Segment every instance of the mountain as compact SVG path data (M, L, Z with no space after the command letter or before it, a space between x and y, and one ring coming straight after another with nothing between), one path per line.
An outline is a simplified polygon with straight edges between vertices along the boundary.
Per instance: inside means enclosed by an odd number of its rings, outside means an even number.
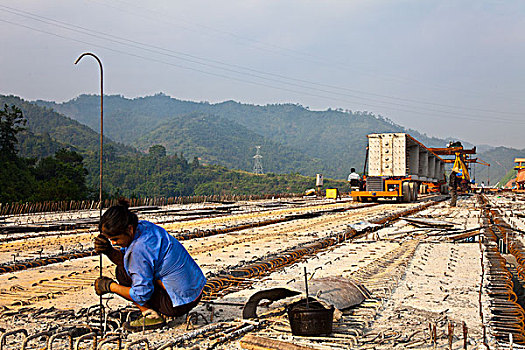
M514 159L525 157L525 149L520 150L506 147L495 147L484 152L479 153L477 156L481 159L491 164L490 168L477 166L477 172L476 177L479 181L483 180L487 185L489 176L490 178L490 184L493 185L502 179L505 175L513 170L514 166Z
M21 109L25 118L27 119L27 129L26 134L21 137L22 144L26 143L25 147L21 147L21 156L27 156L26 152L35 152L34 145L26 145L32 140L40 142L50 149L54 149L58 147L66 147L75 150L86 151L98 150L100 135L89 127L50 108L26 101L16 96L4 96L0 95L0 105L15 105ZM111 148L113 148L120 154L136 153L136 150L131 147L116 143L110 139L105 137L103 142ZM45 156L48 154L39 154L39 156Z
M489 145L483 144L480 145L476 145L477 152L480 153L487 152L497 147Z
M6 105L15 105L22 110L23 114L27 121L26 130L19 134L19 156L40 159L49 156L54 155L56 151L62 148L77 151L83 156L85 165L89 172L88 183L97 185L99 170L99 145L100 135L87 126L61 114L50 108L26 101L16 96L6 96L0 95L0 106ZM104 136L104 156L106 160L124 156L130 157L139 153L136 149L113 141Z
M250 171L253 167L254 146L261 145L262 162L265 170L277 173L298 172L305 175L323 174L328 177L345 178L351 166L362 171L368 134L378 132L407 132L428 147L445 147L448 142L457 140L432 138L413 130L402 127L383 117L366 112L355 112L339 110L313 111L296 104L272 104L264 106L244 104L232 101L217 103L183 101L161 94L152 96L129 99L119 96L105 96L105 129L110 137L144 151L151 145L163 144L171 155L180 152L190 156L196 156L212 164L222 164L232 168ZM512 168L514 158L525 155L524 151L511 148L479 145L477 157L492 164L490 169L480 165L473 167L473 174L477 181L494 184ZM92 95L82 95L70 101L58 104L53 102L37 101L40 105L52 108L98 130L99 116L99 97ZM470 143L462 141L466 148L474 147ZM200 115L203 119L199 120L195 115Z
M212 117L202 114L191 114L179 117L174 117L179 128L172 128L174 121L166 121L142 136L146 144L150 138L155 145L142 147L147 153L105 138L104 145L104 191L111 195L132 197L208 195L237 194L271 194L295 192L301 192L315 184L315 178L291 174L293 169L300 169L311 163L321 163L318 159L305 157L302 152L292 150L267 140L236 123L217 117ZM76 151L82 155L88 172L87 183L93 194L98 185L99 163L99 135L90 128L43 105L37 105L15 96L0 96L0 103L20 107L27 121L27 129L18 135L19 156L41 159L63 148ZM200 164L203 160L211 162L224 154L232 155L229 161L233 162L243 155L243 151L251 147L247 140L254 141L273 150L272 159L285 164L268 162L270 172L273 168L289 168L291 173L282 175L270 173L260 176L237 170L230 170L221 166L204 166ZM2 189L7 193L13 193L9 200L29 200L31 193L22 195L21 190L27 187L26 183L22 183L22 189L5 185ZM187 157L195 147L201 146L215 158L187 161ZM178 154L167 155L165 147L158 143L159 136L165 138L180 153L186 153L186 158ZM325 187L337 187L344 191L348 191L348 184L344 181L325 179ZM251 164L251 157L243 159L247 166ZM5 177L10 171L0 172ZM39 161L35 167L41 166ZM137 144L141 145L140 139Z
M104 134L115 141L130 145L146 133L151 131L166 120L174 116L198 112L195 106L199 106L199 103L177 100L161 94L155 96L132 99L128 99L118 95L104 96ZM81 95L71 100L60 104L53 102L39 100L35 101L36 104L54 109L58 112L82 123L94 130L99 130L100 124L100 97L95 95Z
M160 124L153 130L142 136L134 143L137 148L145 151L154 144L160 144L173 153L183 153L186 158L191 159L197 156L202 164L219 164L231 168L251 170L254 162L253 155L255 151L254 145L260 145L265 151L264 160L264 171L278 173L305 173L312 167L323 169L322 160L305 156L302 152L283 146L249 130L243 126L229 120L216 116L199 113L172 117Z
M227 164L233 168L250 171L254 165L249 160L254 156L254 147L262 144L261 151L263 167L279 173L294 171L310 176L322 172L326 177L345 178L351 167L363 169L367 139L365 135L376 132L407 132L429 147L444 147L448 141L429 137L414 130L406 129L385 118L366 112L356 112L337 110L313 111L296 104L275 104L263 106L244 104L232 101L217 103L183 101L161 94L152 96L129 99L119 96L108 96L104 98L105 124L105 134L113 139L144 150L155 144L165 145L170 155L183 150L215 164ZM92 95L82 95L74 99L63 103L35 101L40 105L52 108L97 130L99 121L99 97ZM208 121L229 122L227 127L217 127L214 135L193 128L194 134L185 134L191 141L173 141L174 132L179 137L184 136L174 130L187 128L183 120L194 113L204 116ZM291 161L277 158L283 153L294 155ZM224 138L230 146L223 150L217 145ZM209 143L211 136L219 141L212 147L202 146ZM239 136L235 145L231 133ZM201 122L200 128L206 128Z

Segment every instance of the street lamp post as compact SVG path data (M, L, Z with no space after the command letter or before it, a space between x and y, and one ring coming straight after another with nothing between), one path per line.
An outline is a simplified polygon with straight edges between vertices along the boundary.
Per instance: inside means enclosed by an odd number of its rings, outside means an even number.
M75 62L75 66L84 56L91 56L96 59L99 65L100 71L100 139L99 162L99 217L101 218L102 214L103 204L102 200L103 172L103 67L100 59L93 53L87 52L78 57ZM103 323L103 305L102 294L100 297L100 324L101 332L105 333L104 332ZM100 253L99 259L99 263L100 277L102 277L103 259Z

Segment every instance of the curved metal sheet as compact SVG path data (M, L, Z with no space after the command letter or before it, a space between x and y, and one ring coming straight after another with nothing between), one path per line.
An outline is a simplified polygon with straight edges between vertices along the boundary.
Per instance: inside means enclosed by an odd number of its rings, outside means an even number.
M339 310L343 310L359 304L370 297L370 292L361 284L352 280L338 276L311 279L308 283L309 297L329 305L332 305ZM296 282L288 286L260 290L253 294L246 303L243 310L243 318L257 318L256 310L258 305L261 300L268 300L275 301L305 293L305 288L304 283Z
M366 299L370 297L370 292L361 284L350 279L339 276L333 276L331 277L326 277L313 279L308 282L309 296L313 297L328 304L333 305L339 310L343 310L359 304ZM296 282L291 286L294 290L305 291L304 283Z

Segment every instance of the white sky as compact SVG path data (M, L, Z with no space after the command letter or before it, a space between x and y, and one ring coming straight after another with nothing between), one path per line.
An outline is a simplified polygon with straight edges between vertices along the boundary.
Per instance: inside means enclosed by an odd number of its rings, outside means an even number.
M92 51L100 57L104 66L104 92L132 98L162 92L180 99L216 102L227 100L258 104L292 102L315 109L338 108L367 111L385 116L402 125L439 137L457 137L476 144L504 145L525 149L525 100L525 2L512 0L500 1L465 0L436 1L424 0L237 0L206 1L64 0L0 1L0 93L17 95L30 100L38 99L65 101L84 93L99 93L98 67L92 58L85 58L77 67L73 63L82 52Z

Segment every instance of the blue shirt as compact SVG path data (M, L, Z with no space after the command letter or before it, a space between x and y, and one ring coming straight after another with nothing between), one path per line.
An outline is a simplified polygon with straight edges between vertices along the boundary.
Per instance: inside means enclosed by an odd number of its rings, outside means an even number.
M134 237L129 247L123 248L124 256L124 268L133 281L130 291L131 298L139 305L143 305L152 297L155 281L160 280L168 292L174 307L192 302L198 298L201 293L206 282L206 278L199 267L179 241L174 237L170 235L162 228L150 222L141 220L138 224Z

